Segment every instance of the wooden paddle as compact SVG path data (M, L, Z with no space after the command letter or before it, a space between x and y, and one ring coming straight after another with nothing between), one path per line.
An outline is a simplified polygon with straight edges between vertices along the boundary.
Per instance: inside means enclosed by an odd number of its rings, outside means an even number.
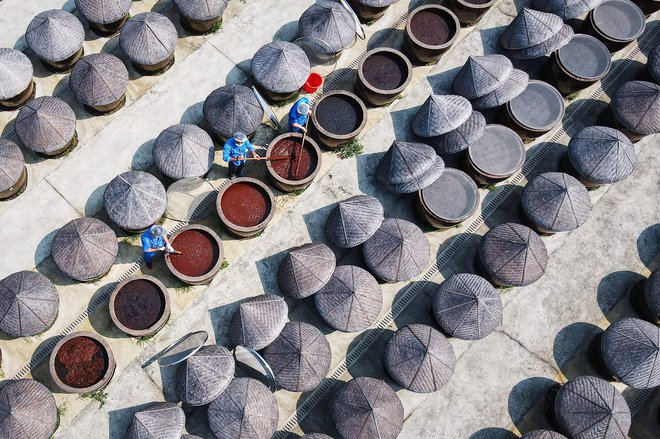
M291 158L295 161L296 165L292 176L294 179L296 175L297 176L299 168L300 163L300 159L296 160L297 156L296 152L297 148L294 147L294 150ZM304 148L304 144L306 137L307 133L307 129L308 123L310 119L311 114L308 113L308 116L305 123L305 130L303 131L303 135L300 147L300 151L302 155L302 149Z
M250 161L269 160L278 160L289 159L292 157L288 156L270 156L266 157L257 157L243 158L242 160Z

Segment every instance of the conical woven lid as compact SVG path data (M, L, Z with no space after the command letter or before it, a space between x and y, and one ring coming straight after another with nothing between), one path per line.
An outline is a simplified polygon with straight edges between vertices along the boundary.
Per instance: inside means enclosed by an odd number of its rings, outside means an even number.
M529 83L529 76L526 72L517 69L513 69L512 73L506 81L501 87L490 93L471 101L473 108L479 110L494 108L499 106L505 104L521 94L527 87Z
M153 175L140 171L128 171L114 178L106 188L104 194L104 207L111 220L125 230L143 230L151 226L161 218L165 211L167 199L165 190L161 182Z
M334 253L328 246L318 243L310 243L296 248L290 251L285 257L279 267L278 276L278 285L280 290L284 295L298 299L310 296L318 291L328 282L334 271L336 264L336 259Z
M143 65L154 65L162 62L169 58L174 52L177 43L178 35L175 27L169 19L163 15L155 12L146 12L135 15L126 22L122 28L120 35L120 45L123 52L130 58L132 62Z
M227 6L229 0L174 0L177 9L181 15L193 20L204 21L213 19L222 15Z
M598 184L610 184L622 180L633 172L636 161L635 150L633 145L625 135L616 129L600 126L594 126L583 129L570 139L568 150L568 156L572 165L579 174Z
M288 93L293 92L299 89L303 86L310 74L310 64L306 54L301 48L292 43L284 41L274 41L263 46L256 52L252 60L252 71L255 81L262 87L269 91L277 93Z
M51 252L54 261L60 270L73 279L84 281L92 280L106 273L112 267L118 251L117 237L111 228L101 221L93 218L81 218L70 221L57 232L52 242Z
M57 407L54 397L44 385L31 379L23 379L9 382L0 390L0 433L4 439L49 439L57 428L58 418Z
M376 178L382 183L391 185L407 182L416 177L420 176L431 167L434 163L436 156L435 152L432 147L422 143L414 143L394 141L390 148L383 156L380 161L376 170Z
M611 101L611 107L615 117L624 126L634 132L646 135L654 134L660 132L660 85L644 81L630 81L618 88L614 94Z
M626 401L613 385L602 379L591 376L581 376L564 384L559 391L555 399L554 410L559 429L569 437L582 437L592 439L626 438L631 424L631 413Z
M476 340L486 337L502 323L502 300L494 287L485 279L477 275L466 273L460 273L452 276L440 284L433 298L433 311L436 319L445 332L455 337L466 340Z
M326 223L326 236L332 245L342 248L349 248L357 246L361 244L371 237L382 223L384 212L382 204L376 198L366 195L359 195L340 202L337 205L331 212Z
M299 438L301 439L333 439L332 437L321 433L311 433L303 435ZM397 1L399 0L394 0Z
M237 132L242 132L248 134L253 133L262 121L264 116L264 112L251 89L243 85L231 84L220 87L212 92L206 99L204 103L203 110L204 118L211 128L219 137L228 138L232 136Z
M521 202L524 213L533 223L543 230L550 232L563 232L575 229L584 223L588 218L591 211L591 199L585 186L572 176L559 172L549 172L538 175L524 188Z
M332 401L331 412L332 418L341 437L355 439L393 439L397 438L402 428L404 419L404 412L402 404L398 396L384 381L366 377L359 377L351 380L344 384L336 393Z
M183 402L191 406L199 406L208 404L220 395L230 383L234 376L235 366L235 360L230 351L224 347L216 345L211 345L203 347L186 359L184 364L177 370L176 392Z
M382 224L375 234L364 243L363 248L364 259L371 272L387 282L397 282L411 279L420 274L425 269L429 262L430 246L428 240L419 227L412 223L398 218L387 218Z
M303 392L311 390L318 386L328 373L332 357L329 343L321 331L308 323L298 322L288 322L278 337L264 349L264 358L273 371L277 385L282 388L294 392Z
M625 318L609 325L602 338L601 349L604 362L608 369L616 379L635 389L648 389L660 386L660 328L652 323L636 318Z
M81 49L85 35L83 26L77 18L72 14L63 10L57 9L42 11L29 23L25 34L26 40L29 46L39 58L52 62L60 62L72 56Z
M357 3L367 6L371 7L380 8L388 6L398 2L400 0L356 0Z
M545 245L539 236L528 227L514 223L505 223L492 229L483 236L480 243L479 254L482 265L491 277L500 284L514 286L526 286L536 281L544 274L548 260L547 251Z
M391 191L402 194L415 192L423 189L429 186L441 176L445 169L444 161L440 156L435 156L432 166L423 173L417 177L415 177L406 182L398 184L390 185L385 186Z
M537 430L526 433L519 439L568 439L559 433L553 431L547 430Z
M354 19L346 9L338 2L323 0L319 0L303 13L298 21L298 27L300 36L304 37L317 38L327 43L334 52L338 53L354 44L356 37L356 25Z
M31 100L20 109L15 122L15 130L22 143L31 150L43 154L49 154L61 149L71 142L76 132L76 116L70 106L60 99L48 95Z
M7 48L0 48L0 100L7 100L16 96L25 91L32 81L33 73L33 67L28 57L18 50Z
M19 147L14 143L7 139L0 139L0 192L8 190L16 184L25 170L25 163L23 155Z
M112 23L121 19L127 15L132 4L132 0L75 0L76 7L86 19L93 23L106 24Z
M249 299L239 305L236 313L231 321L230 332L231 342L235 345L240 345L249 347L256 350L262 349L275 340L282 330L288 319L288 308L286 303L282 297L274 295L261 295Z
M449 132L429 141L429 145L433 146L438 154L454 154L466 149L480 138L483 134L487 124L485 117L480 112L472 111L471 115L466 122L457 128Z
M113 103L121 99L126 92L128 84L128 72L122 61L115 56L103 53L87 55L77 62L70 75L69 83L73 93L80 102L89 106L101 106Z
M660 83L660 44L652 49L648 57L647 64L647 68L651 76L656 83Z
M152 405L145 409L134 414L132 421L125 435L125 439L150 439L154 438L163 439L180 439L185 425L185 415L182 409L175 404L170 402L160 402Z
M469 118L472 113L472 107L470 103L466 98L456 95L431 95L419 109L414 117L412 125L414 133L421 137L432 137L444 134L459 127Z
M503 86L513 71L513 66L510 60L506 56L495 54L482 56L470 56L453 81L453 90L457 95L461 95L468 99L474 99L490 93Z
M164 174L171 178L176 179L200 177L206 174L212 166L215 154L215 148L211 137L203 130L195 125L187 124L178 124L165 129L157 138L153 147L153 156L155 164Z
M602 0L536 0L534 5L537 10L544 12L556 14L564 20L576 18L588 12L602 2Z
M558 32L549 39L528 48L516 50L511 50L507 51L508 55L515 59L524 60L538 58L556 51L568 44L574 36L574 31L572 27L568 25L563 25Z
M368 272L356 266L345 265L336 268L331 279L315 296L315 302L317 310L325 322L333 328L345 332L356 332L365 329L375 322L381 310L383 300L379 284L375 278Z
M644 292L644 298L649 311L652 317L656 321L660 320L660 269L654 270L646 281Z
M216 438L221 439L269 439L275 431L279 417L278 403L272 393L259 381L249 378L235 378L221 395L210 404L207 414L209 426Z
M524 49L538 44L549 39L553 36L558 33L564 24L562 18L556 15L527 8L523 8L510 24L501 36L500 41L501 46L505 49L511 50Z
M390 376L403 387L414 392L427 393L436 391L443 387L449 380L454 370L456 360L453 348L447 339L438 331L431 326L419 324L411 324L403 327L396 331L387 343L385 353L385 365Z
M58 315L59 307L59 297L57 291L51 282L44 276L38 273L29 271L22 271L12 274L0 282L0 331L15 337L23 337L32 336L42 333L52 325Z

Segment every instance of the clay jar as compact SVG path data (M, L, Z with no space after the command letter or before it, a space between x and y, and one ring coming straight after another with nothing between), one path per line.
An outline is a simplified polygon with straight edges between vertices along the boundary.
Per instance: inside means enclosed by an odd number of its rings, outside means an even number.
M337 148L351 141L358 136L366 124L367 120L367 109L362 100L352 93L341 90L325 93L316 103L314 112L312 114L312 125L314 129L315 136L324 147L331 149Z
M121 331L131 336L138 337L150 335L161 329L167 321L170 315L169 296L165 287L158 279L150 276L143 275L131 277L123 281L114 289L109 300L109 310L112 321Z
M93 392L107 385L114 373L116 365L111 349L103 338L91 332L74 332L60 340L55 346L50 356L49 363L49 368L51 376L56 385L62 390L69 393L76 393L80 394Z
M494 4L498 0L452 0L452 8L462 25L471 26L477 23Z
M180 251L182 255L166 254L165 259L168 268L174 276L185 283L193 285L201 285L210 282L220 269L223 261L224 253L220 238L212 229L201 225L190 225L185 227L170 238L170 242L175 251Z
M532 80L524 92L506 104L505 119L510 128L514 129L524 140L532 140L548 132L560 123L565 113L564 101L561 95L554 87L542 81Z
M590 11L587 22L589 32L604 43L612 53L622 49L641 35L645 29L645 16L638 6L628 0L605 0Z
M6 100L2 101L0 99L0 111L11 110L18 108L35 97L36 93L36 87L34 81L30 81L30 82L26 89L17 95Z
M415 9L410 13L405 27L404 48L409 55L415 60L422 63L437 62L442 54L450 48L457 39L460 27L459 21L455 14L445 7L437 5L426 5Z
M444 229L456 226L466 220L477 210L480 200L480 196L476 185L469 175L457 169L447 167L440 177L432 184L417 192L416 203L417 213L428 223L433 227L440 229Z
M470 146L463 157L462 162L464 169L478 184L485 185L503 180L511 176L522 168L526 155L523 143L519 136L511 129L502 125L494 124L487 125L482 137Z
M412 79L412 65L406 56L399 51L388 48L377 48L366 53L360 62L358 68L358 79L356 87L357 94L368 103L374 106L382 106L387 105L403 92Z
M242 177L232 180L221 188L216 199L216 206L219 217L230 233L240 237L252 237L262 232L275 214L275 199L271 190L263 183L253 178Z
M611 56L606 46L597 39L591 36L582 34L576 34L569 43L561 48L552 55L553 63L552 67L553 73L558 90L565 95L576 92L588 87L606 76L611 66Z
M321 165L321 152L316 142L306 135L304 147L301 148L302 134L296 133L285 133L272 140L267 149L267 156L273 156L294 157L290 159L280 159L270 160L266 162L268 174L274 185L284 192L290 192L307 188L319 172Z
M376 6L370 6L364 3L359 0L347 0L347 1L362 23L366 23L373 22L381 18L386 12L390 5L380 7Z

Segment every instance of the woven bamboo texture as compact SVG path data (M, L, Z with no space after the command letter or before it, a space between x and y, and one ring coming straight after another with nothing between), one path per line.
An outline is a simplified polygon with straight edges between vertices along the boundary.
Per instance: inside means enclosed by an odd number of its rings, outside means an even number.
M111 220L125 230L142 230L148 228L160 219L165 212L167 199L165 188L157 178L150 174L140 171L128 171L114 178L106 188L104 194L104 207Z
M660 85L644 81L631 81L626 83L617 89L612 98L611 103L612 112L618 121L627 128L636 133L647 135L654 134L660 132Z
M76 63L70 75L69 83L72 91L76 98L85 105L92 106L102 106L114 103L123 97L126 92L128 84L128 71L120 59L110 54L100 53L86 56Z
M350 248L355 247L361 244L371 237L382 223L384 216L384 210L382 204L374 197L366 195L358 195L337 203L339 204L331 211L325 226L326 236L332 245L342 248Z
M32 81L33 73L33 67L28 57L20 51L8 48L0 48L0 100L7 100L16 96L25 91Z
M472 105L474 109L479 110L494 108L505 104L521 94L526 89L530 79L528 74L521 70L513 69L512 73L503 85L494 91L481 97L471 100Z
M191 178L203 176L212 168L215 152L215 148L211 137L203 130L196 125L186 124L177 124L166 129L157 137L152 150L154 162L162 173L173 179Z
M338 53L347 48L353 45L356 39L356 26L352 16L348 12L340 3L326 0L319 0L307 9L301 16L298 22L298 27L300 36L305 37L317 38L327 43L334 52Z
M547 430L537 430L526 433L519 439L567 439L566 437L559 433L553 431Z
M51 326L57 317L59 309L59 299L58 292L48 278L38 273L29 271L21 271L10 275L0 282L0 331L15 337L24 337L33 336L43 332Z
M516 50L528 48L546 41L558 33L564 24L562 19L556 15L527 8L523 8L506 29L500 38L500 43L503 48L509 50Z
M651 76L656 83L660 83L660 45L653 48L649 54L647 62L647 68Z
M214 19L222 15L227 6L229 0L174 0L176 7L180 14L192 20L203 21Z
M38 14L29 24L26 31L25 36L27 43L34 53L40 58L50 62L60 62L72 56L81 49L85 34L83 26L77 18L71 13L58 9L44 11Z
M278 337L285 325L288 319L288 306L282 297L274 295L261 295L248 299L240 304L231 322L230 329L230 336L232 344L246 346L256 350L262 349L271 343Z
M510 60L506 56L495 54L482 56L470 56L455 78L452 85L454 93L462 96L468 99L474 99L488 94L503 86L513 71L513 66Z
M547 40L540 43L524 49L512 50L507 51L507 54L514 59L526 60L537 58L553 53L570 42L574 35L574 31L572 27L568 25L563 25L558 32Z
M431 163L430 167L420 175L409 180L403 183L395 184L386 186L390 191L401 194L412 193L421 190L430 185L434 182L441 176L445 169L445 165L444 161L441 157L436 155Z
M376 177L378 181L384 184L391 185L405 183L415 178L420 176L432 166L436 157L434 149L428 145L421 143L413 143L407 142L395 141L381 159L376 170Z
M655 322L660 321L660 269L656 269L650 275L646 282L644 290L644 298L651 316Z
M132 0L75 0L76 7L87 20L93 23L106 24L113 23L121 19L127 15L132 4Z
M58 412L56 403L52 393L42 384L29 378L15 381L11 381L0 390L0 436L4 439L49 439L56 429L58 421Z
M431 95L418 110L413 120L412 127L415 134L421 137L432 137L444 134L457 128L467 121L472 113L472 107L470 103L466 98L456 95Z
M176 393L183 402L191 406L200 406L208 404L220 395L226 388L234 377L235 367L235 361L231 352L224 347L216 345L209 345L201 348L187 359L177 370Z
M321 433L311 433L303 435L299 438L301 439L333 439L332 437Z
M25 168L25 163L23 155L19 147L14 143L7 139L0 139L0 192L5 191L14 186L14 185L20 178Z
M45 96L31 100L20 109L15 121L15 127L16 133L23 144L30 150L44 154L50 154L63 148L70 143L76 132L76 117L74 112L68 104L57 98L49 96Z
M242 85L233 84L220 87L211 93L206 99L203 106L203 110L204 118L215 134L222 138L228 138L232 136L237 132L242 132L248 134L253 133L263 120L264 112L251 89Z
M120 45L122 50L134 63L142 65L154 65L162 62L166 60L173 54L177 44L178 36L177 31L174 25L168 18L161 14L153 12L144 12L136 15L128 20L124 25L120 34Z
M438 154L454 154L465 150L479 139L483 134L487 123L485 117L479 112L473 110L470 116L465 123L453 130L434 139L429 139L429 144L434 147Z
M201 437L194 435L185 434L181 436L181 439L202 439Z
M284 41L274 41L263 46L257 51L253 57L251 66L254 79L260 86L271 92L278 93L289 93L294 92L301 88L305 83L311 71L309 60L303 50L295 44Z
M568 150L568 156L572 165L579 174L598 184L610 184L624 179L633 172L636 162L636 158L634 146L624 134L613 128L598 126L594 126L583 129L570 139Z
M160 402L152 405L145 409L134 414L132 421L125 435L125 439L150 439L154 438L163 439L180 439L185 425L185 415L182 409L175 404L170 402Z
M536 0L534 7L538 10L544 12L556 14L564 20L577 18L588 12L602 2L602 0Z
M356 0L357 3L367 6L371 7L375 7L377 8L389 6L393 4L398 2L400 0Z
M289 297L300 299L304 298L316 293L328 282L334 271L336 264L336 259L334 253L328 246L318 243L310 243L296 248L290 251L285 257L279 266L278 275L278 285L281 292L285 295Z

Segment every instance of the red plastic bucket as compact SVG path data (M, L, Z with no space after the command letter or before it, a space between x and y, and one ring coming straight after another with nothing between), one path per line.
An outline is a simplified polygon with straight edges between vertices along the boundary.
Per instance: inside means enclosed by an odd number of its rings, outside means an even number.
M323 82L323 78L319 74L315 73L311 73L308 78L304 85L304 90L308 93L315 93L321 86Z

